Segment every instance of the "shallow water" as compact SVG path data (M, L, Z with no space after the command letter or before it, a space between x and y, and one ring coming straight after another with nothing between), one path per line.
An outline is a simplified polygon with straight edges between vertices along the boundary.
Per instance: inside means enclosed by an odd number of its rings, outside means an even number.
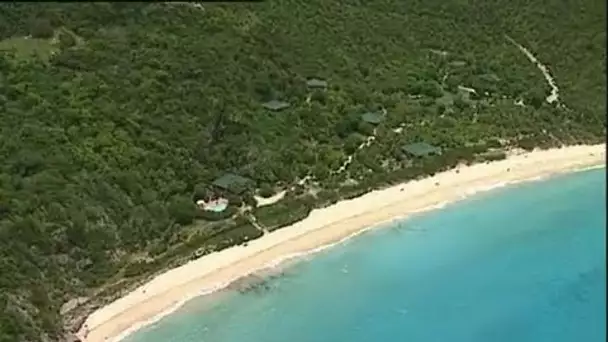
M390 228L370 231L333 248L308 257L286 270L283 275L267 281L265 290L244 293L226 292L213 300L202 298L194 299L174 313L126 338L127 342L272 342L446 341L591 342L605 340L606 273L605 258L605 169L597 169L494 190L399 223Z

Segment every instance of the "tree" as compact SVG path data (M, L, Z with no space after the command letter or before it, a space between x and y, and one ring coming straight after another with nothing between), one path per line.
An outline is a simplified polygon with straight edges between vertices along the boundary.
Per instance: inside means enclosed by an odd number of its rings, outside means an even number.
M470 106L469 102L464 99L462 95L459 95L455 97L454 102L454 106L460 110L461 112Z
M46 39L52 37L54 33L54 30L49 20L42 18L38 18L33 20L31 24L30 33L33 38L41 38Z
M362 136L358 134L354 133L350 134L344 144L344 148L347 154L352 154L356 152L358 148L364 140Z
M319 163L319 164L314 165L313 170L313 174L316 179L323 179L327 178L330 172L329 168L324 164Z
M458 87L460 84L460 83L459 79L453 76L449 76L446 80L445 85L446 90L452 93L457 93L458 91Z
M274 190L270 184L266 183L264 183L260 188L259 193L261 197L267 198L271 197L274 193Z
M542 106L545 101L545 94L543 89L538 88L534 88L529 91L525 96L525 102L530 104L533 108L538 109Z
M436 108L437 114L441 115L442 114L446 111L446 106L443 104L441 103L437 105L437 110Z
M169 204L168 210L170 215L178 224L183 225L191 224L196 216L196 208L194 204L191 200L184 196L175 195L170 199Z
M208 198L210 194L209 190L205 184L197 184L194 189L193 194L193 199L195 202L199 200L204 200Z
M243 203L243 197L232 193L227 193L226 195L225 193L225 198L228 200L229 204L236 207L240 207Z
M313 91L311 95L311 101L314 101L319 103L323 105L325 105L327 101L327 95L324 91L316 90L314 91Z
M443 92L441 88L437 82L433 81L425 81L427 82L423 82L420 86L420 94L428 96L432 98L439 98L443 96Z
M360 120L357 127L357 131L361 134L366 135L364 136L369 136L373 135L374 129L375 127L371 124L364 121Z
M348 115L338 123L335 128L335 132L339 137L344 138L348 136L356 130L360 121L360 117L353 115Z
M59 45L61 49L66 49L71 47L75 45L76 44L76 40L75 39L71 34L67 32L62 30L59 34Z

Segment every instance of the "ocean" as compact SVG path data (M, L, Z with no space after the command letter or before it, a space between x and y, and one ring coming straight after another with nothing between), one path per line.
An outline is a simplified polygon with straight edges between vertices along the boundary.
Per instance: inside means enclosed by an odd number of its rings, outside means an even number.
M423 213L380 229L371 230L330 249L306 257L281 270L281 275L267 279L264 288L249 292L225 291L214 298L202 297L192 300L175 312L127 337L124 342L365 342L371 341L458 342L600 342L606 339L606 253L605 169L593 169L495 189L433 211Z

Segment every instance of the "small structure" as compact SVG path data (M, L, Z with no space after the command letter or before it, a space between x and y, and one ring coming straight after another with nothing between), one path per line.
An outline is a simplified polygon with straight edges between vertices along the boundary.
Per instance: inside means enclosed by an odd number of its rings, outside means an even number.
M269 110L275 111L279 111L287 108L291 105L289 103L282 101L274 100L270 101L262 104L263 107Z
M363 114L362 114L361 118L363 121L373 125L377 125L384 121L384 116L382 112L368 112Z
M468 64L464 61L460 60L454 60L449 63L450 66L457 67L463 67L467 65Z
M476 102L470 98L472 97L470 96L478 97L478 95L477 91L473 88L458 85L458 95L460 99L467 103L467 104L472 105Z
M415 143L402 146L401 150L406 154L412 156L419 158L424 157L431 155L437 155L441 154L441 148L434 146L424 142Z
M231 173L227 173L213 182L213 185L223 190L229 191L235 194L240 194L244 192L248 188L252 185L253 181L247 178L237 175Z
M312 79L307 80L306 84L309 89L325 89L329 86L328 85L327 81L319 79L314 78Z
M473 88L460 85L459 84L458 89L460 92L470 94L475 93L475 94L477 93L475 89Z

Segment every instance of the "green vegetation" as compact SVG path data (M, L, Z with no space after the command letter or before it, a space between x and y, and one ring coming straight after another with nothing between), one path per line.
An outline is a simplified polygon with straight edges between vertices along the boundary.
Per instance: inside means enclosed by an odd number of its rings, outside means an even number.
M0 53L7 55L12 55L19 59L33 59L34 62L39 61L48 62L51 57L62 49L66 49L83 43L81 39L69 30L62 27L55 29L51 28L49 20L40 20L31 22L30 29L30 34L26 36L21 36L3 37L4 39L0 40Z
M259 223L271 231L290 225L307 217L313 207L314 199L309 196L298 198L288 198L275 204L258 208L254 212L254 214L257 218Z
M174 266L194 257L260 236L261 232L245 218L252 213L267 229L276 229L307 216L311 209L365 193L370 189L422 177L464 163L502 158L507 147L533 148L603 141L606 134L605 101L605 2L600 0L531 2L498 0L326 1L269 0L263 3L205 4L203 10L195 6L154 3L2 3L0 13L0 203L0 342L61 340L92 309L165 268ZM228 172L253 180L252 188L242 194L222 193L230 200L230 211L222 216L199 212L193 200L218 191L212 182ZM543 101L551 90L539 70L506 36L532 51L552 72L560 91L559 105ZM418 141L442 148L442 155L411 159L404 156L401 147ZM289 189L286 199L271 206L255 208L252 192ZM386 109L385 119L374 126L361 120L362 113ZM89 300L60 316L61 304L80 296ZM262 104L276 99L290 104L279 113L264 108ZM306 82L313 78L328 80L327 89L309 89Z
M48 60L55 50L51 39L45 38L19 37L5 39L0 42L0 51L5 53L12 52L19 58L31 58L36 57L41 60Z

